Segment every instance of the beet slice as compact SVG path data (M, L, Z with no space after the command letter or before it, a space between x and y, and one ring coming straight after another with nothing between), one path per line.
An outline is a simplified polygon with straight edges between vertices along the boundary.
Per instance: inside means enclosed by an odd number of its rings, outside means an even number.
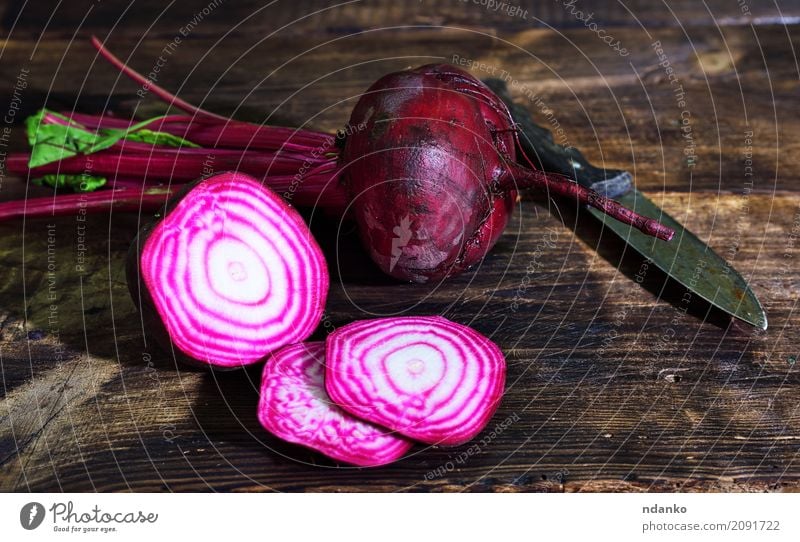
M437 316L429 317L399 317L359 321L338 329L327 338L327 353L326 390L335 402L352 414L424 443L454 446L473 439L489 421L499 404L504 388L506 366L503 354L493 342L472 329Z
M163 218L141 231L129 254L128 283L135 302L139 304L146 323L165 346L174 345L179 358L185 361L231 369L256 362L282 346L304 340L312 333L321 319L329 285L329 277L322 252L299 214L274 193L246 175L229 172L216 175L193 184L171 201Z
M331 402L325 390L324 382L325 364L325 342L308 342L285 347L271 355L264 367L258 411L258 417L261 423L268 431L284 440L306 446L336 460L359 466L378 466L392 462L403 456L411 447L411 442L384 429L354 417L344 411Z

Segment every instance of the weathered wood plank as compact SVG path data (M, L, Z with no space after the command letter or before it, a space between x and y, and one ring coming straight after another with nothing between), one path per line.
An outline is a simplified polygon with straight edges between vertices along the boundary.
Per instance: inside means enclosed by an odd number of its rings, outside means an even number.
M312 453L280 442L261 431L255 417L257 370L216 375L176 368L162 351L146 352L135 310L120 279L125 242L136 226L131 221L116 223L110 261L99 251L95 256L101 280L84 282L84 299L103 310L84 317L67 312L74 303L70 286L79 278L68 262L74 254L70 219L58 221L58 270L59 344L49 332L41 278L47 231L33 229L27 234L26 297L22 297L20 276L5 283L0 295L6 308L28 307L26 328L41 331L30 342L13 333L3 344L3 368L20 382L6 391L2 422L4 435L13 427L15 441L4 440L0 487L11 489L50 489L99 490L151 489L288 490L307 489L569 491L600 489L746 489L795 487L799 476L794 462L800 441L800 420L794 392L800 381L792 356L796 355L798 317L794 311L799 287L795 273L780 274L785 260L797 258L797 248L786 249L797 220L797 198L753 196L750 203L753 218L773 215L767 223L744 230L735 262L750 279L770 314L771 330L762 334L714 315L703 323L704 306L697 304L684 316L668 301L678 304L683 291L671 284L660 302L656 297L664 278L650 271L643 288L631 280L641 262L626 256L618 269L619 247L600 239L586 217L581 217L576 237L570 230L574 217L560 204L567 227L544 207L525 202L519 218L479 272L451 280L420 304L420 288L383 282L361 285L358 273L335 279L328 311L335 326L374 311L442 312L493 336L509 356L509 393L484 438L504 419L516 420L461 465L456 460L468 448L417 450L397 465L371 471L311 467L307 464L333 465ZM724 253L727 239L714 239L711 232L736 228L736 196L723 196L720 202L692 199L687 224ZM28 343L41 359L54 359L60 342L67 346L57 366L40 367L31 381ZM664 208L678 215L688 205L686 194L666 194ZM107 221L97 218L90 223L99 239L108 235ZM365 268L363 257L348 255L351 269ZM13 442L32 442L8 458ZM535 248L544 239L550 245L544 258ZM4 253L14 245L14 239L3 235ZM324 243L333 262L336 258L330 238ZM520 309L514 314L509 307L517 294ZM314 229L331 231L331 224L317 223ZM528 268L530 284L519 293Z
M224 0L191 0L165 4L156 0L138 0L132 4L124 0L104 0L101 4L84 0L61 5L55 0L47 0L34 3L12 2L1 21L4 31L71 34L78 26L86 31L107 32L111 23L117 23L117 28L133 27L147 30L150 35L169 35L193 23L197 33L217 35L227 31L264 33L278 30L284 34L332 33L337 34L378 27L422 25L469 26L491 30L516 31L548 25L559 28L579 27L592 22L604 27L627 26L663 27L760 24L782 22L794 23L800 12L800 4L794 0L771 3L746 1L708 0L701 4L691 0L670 0L662 4L644 0L580 0L576 2L542 2L521 0L490 8L470 0L430 0L400 3L389 0L363 0L336 2L321 0L262 2L251 0L232 2Z
M398 464L375 470L340 469L314 453L282 443L261 430L255 416L258 369L218 375L177 368L167 354L147 344L124 281L122 261L139 224L133 216L92 217L86 224L86 266L78 269L78 221L72 217L0 225L0 490L129 490L350 491L354 490L483 491L797 490L799 485L800 415L796 406L799 278L795 271L800 228L799 169L787 156L800 144L795 102L797 68L788 46L798 47L797 37L778 26L758 28L735 26L723 28L654 29L620 28L613 33L625 43L639 44L624 59L583 28L557 33L539 28L501 33L502 39L468 30L384 31L325 44L331 37L312 33L257 43L261 34L237 33L215 47L217 28L182 43L158 81L196 103L208 98L213 107L239 109L243 116L332 130L344 124L354 97L383 72L456 54L506 71L520 83L514 91L521 100L529 87L553 110L568 140L608 166L634 167L639 187L737 266L768 309L770 328L765 334L729 320L695 299L684 308L682 289L651 268L641 286L634 281L642 262L568 203L526 197L504 237L480 269L434 287L396 284L378 274L360 249L353 228L344 227L336 250L338 223L316 216L311 224L335 270L327 315L336 327L357 318L398 312L442 313L491 335L509 356L508 395L475 453L459 463L469 446L449 450L419 448ZM54 31L28 61L34 42L15 31L3 49L0 75L13 82L23 66L30 71L22 107L34 111L51 89L63 108L79 93L82 107L97 111L110 95L117 111L132 112L136 88L93 60L86 43L72 43ZM699 160L691 170L685 164L679 124L681 110L651 43L660 40L686 91ZM161 27L138 47L131 63L146 72L173 35ZM143 31L133 24L128 34L113 32L110 44L124 58ZM0 190L3 200L25 194L20 182L4 177ZM754 178L750 187L743 161L752 144ZM532 102L538 121L549 122L542 108ZM510 416L510 428L490 434ZM189 73L202 60L201 73Z

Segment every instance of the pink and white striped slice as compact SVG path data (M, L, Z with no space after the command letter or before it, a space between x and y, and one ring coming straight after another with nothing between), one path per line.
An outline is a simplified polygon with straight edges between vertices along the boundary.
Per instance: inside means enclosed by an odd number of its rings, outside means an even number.
M321 342L310 342L288 346L272 354L264 367L258 411L259 420L267 430L284 440L311 448L337 460L359 466L377 466L392 462L403 456L412 447L410 442L370 423L358 419L343 411L330 401L324 387L325 344Z
M470 328L435 316L389 318L360 321L340 328L328 336L326 345L327 353L326 388L332 400L353 415L391 429L410 438L429 444L458 445L475 437L488 422L498 406L503 392L506 368L504 356L495 343Z
M139 264L141 280L174 346L191 359L216 366L233 367L255 363L282 346L304 340L313 332L321 318L328 290L329 278L323 255L302 218L278 196L250 177L237 173L222 173L201 181L189 190L149 233L142 246Z

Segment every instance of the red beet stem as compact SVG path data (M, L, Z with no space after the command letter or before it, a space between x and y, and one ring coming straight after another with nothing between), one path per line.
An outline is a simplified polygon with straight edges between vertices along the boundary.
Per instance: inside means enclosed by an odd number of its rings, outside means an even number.
M303 164L307 167L335 163L335 160L319 156L311 156L300 152L280 150L263 151L259 150L247 150L228 148L189 147L167 147L132 141L122 140L113 145L109 150L124 151L126 155L144 155L152 157L168 158L176 156L187 157L201 157L204 161L211 158L260 164L270 163L271 172L276 166L288 167L293 172Z
M239 121L215 114L184 101L128 66L105 47L96 36L92 36L91 42L100 55L128 77L152 91L158 98L167 103L192 114L188 117L172 115L162 119L153 125L150 129L164 131L187 139L203 146L264 149L269 150L295 150L299 152L322 154L332 152L338 154L334 146L334 135L307 130L292 128L265 126ZM101 116L70 114L71 118L90 128L112 127L121 128L130 127L133 123Z
M327 133L283 127L265 126L233 120L220 121L216 119L178 115L172 115L155 121L148 129L160 131L181 137L204 147L277 151L286 151L333 156L338 154L338 150L334 144L334 136ZM89 129L125 129L137 123L105 115L90 115L74 113L63 113L68 117Z
M151 91L159 98L169 104L194 115L200 115L222 120L227 120L225 117L212 113L188 103L167 91L159 86L154 82L130 68L125 63L110 52L104 46L96 36L91 36L91 42L101 56L134 81Z
M605 197L592 190L582 186L565 176L530 169L515 163L508 163L508 172L500 181L502 187L509 189L515 189L533 187L544 189L555 194L571 198L600 210L609 216L623 223L630 225L646 234L669 242L675 234L674 230L661 224L658 220L652 219L638 214L615 201Z
M0 203L0 222L17 218L25 217L29 218L40 217L72 215L80 213L96 213L111 210L126 212L144 211L149 212L160 210L180 186L171 187L118 188L87 193L59 195L52 197L31 198Z
M89 156L76 156L54 163L32 169L28 168L29 154L15 153L8 156L7 165L8 173L24 177L29 176L34 178L49 174L79 175L85 173L113 178L140 179L142 183L150 182L179 183L192 181L214 172L236 170L259 178L264 184L296 204L340 208L346 205L348 200L345 192L336 181L339 172L336 160L304 158L289 154L243 153L239 151L208 149L173 149L143 150L138 143L126 143L124 152L114 151L102 151Z
M0 203L0 222L23 217L31 218L68 215L80 213L93 214L107 212L112 209L122 212L136 212L151 213L160 211L169 197L182 187L183 183L170 186L144 186L132 187L133 181L127 179L119 183L112 181L113 189L101 189L94 192L78 194L60 194L53 196L28 198L24 200L13 200ZM317 206L331 212L336 216L344 215L347 205L345 194L336 184L320 177L309 177L295 192L291 192L295 180L290 176L268 177L269 182L264 184L280 194L291 203L304 207ZM320 195L325 190L325 196Z
M34 177L50 174L77 174L86 173L105 176L121 174L128 176L136 176L146 180L151 178L170 179L174 181L191 181L211 172L238 170L249 175L267 179L271 175L288 175L297 173L304 165L304 159L283 157L279 155L238 153L231 155L224 152L218 153L213 150L203 150L197 153L191 152L160 150L154 150L150 152L120 151L102 151L88 156L80 155L28 170L26 159L28 155L13 155L8 164L9 174L24 175L29 172ZM314 161L309 158L306 162L306 175L315 174L322 171L330 171L336 168L335 161Z
M79 175L87 172L108 177L114 187L121 186L124 190L101 189L88 194L62 194L0 203L0 222L26 216L30 218L73 214L78 212L101 213L110 210L143 212L148 213L159 211L170 193L179 188L185 182L193 181L210 173L231 169L246 170L235 159L212 163L199 156L182 156L180 151L161 151L165 156L133 155L104 150L89 157L78 156L34 169L28 169L29 154L11 153L7 158L7 173L33 178L47 174ZM348 197L337 181L339 172L335 161L328 160L311 167L302 176L298 172L301 162L292 168L285 164L274 171L285 170L282 174L265 174L270 164L246 164L262 182L289 202L297 206L318 207L343 215L348 203ZM148 186L144 183L168 183L173 188ZM211 149L209 153L216 155L217 150ZM137 180L139 187L130 186ZM118 186L115 181L122 181Z
M150 129L163 131L182 137L203 146L264 149L269 150L295 150L299 152L317 153L322 154L328 151L336 151L333 144L334 136L319 132L291 128L264 126L238 121L216 114L195 106L176 96L128 66L120 59L103 46L97 37L92 36L91 42L101 56L130 78L150 90L161 100L193 115L192 117L169 116L154 124ZM93 116L82 115L73 115L74 119L90 128L93 123L87 121Z

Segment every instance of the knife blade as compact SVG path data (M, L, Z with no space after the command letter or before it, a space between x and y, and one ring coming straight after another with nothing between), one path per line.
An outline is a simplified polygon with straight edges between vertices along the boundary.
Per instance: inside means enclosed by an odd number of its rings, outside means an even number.
M514 121L520 131L520 144L524 153L542 170L569 176L582 185L593 189L646 217L656 219L676 232L671 242L660 241L609 217L597 209L589 208L589 212L637 252L646 258L670 277L701 298L734 317L763 330L767 329L767 316L758 299L742 276L710 247L632 186L632 176L626 171L599 168L593 165L575 147L565 147L555 142L550 131L537 125L526 108L513 102L505 83L498 79L488 79L484 81L507 105Z

